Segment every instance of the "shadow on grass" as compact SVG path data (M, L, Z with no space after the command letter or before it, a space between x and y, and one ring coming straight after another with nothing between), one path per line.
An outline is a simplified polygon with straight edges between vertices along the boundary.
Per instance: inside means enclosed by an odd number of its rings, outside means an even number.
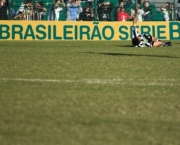
M98 52L100 53L96 52L83 52L81 53L95 54L105 55L114 56L130 56L134 57L135 56L150 57L154 57L167 58L180 58L180 57L169 56L165 55L153 55L139 54L133 54L119 53L104 53Z
M133 49L135 48L131 45L114 45L112 46L120 47L133 48Z

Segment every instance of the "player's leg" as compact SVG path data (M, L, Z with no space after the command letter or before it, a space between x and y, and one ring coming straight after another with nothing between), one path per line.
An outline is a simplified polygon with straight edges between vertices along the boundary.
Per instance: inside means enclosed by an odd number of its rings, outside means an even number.
M153 48L154 47L159 47L172 46L171 42L164 42L160 40L155 37L152 37Z
M159 40L155 37L152 37L152 42L157 42Z
M155 41L157 42L153 42L153 47L163 47L164 43L161 41Z
M157 38L150 35L146 35L146 37L149 43L151 43L153 47L158 47L163 46L163 42L157 39Z
M152 42L153 42L162 41L158 39L159 38L153 37L152 38Z
M167 42L157 41L155 42L153 42L153 47L161 47L172 46L171 42Z

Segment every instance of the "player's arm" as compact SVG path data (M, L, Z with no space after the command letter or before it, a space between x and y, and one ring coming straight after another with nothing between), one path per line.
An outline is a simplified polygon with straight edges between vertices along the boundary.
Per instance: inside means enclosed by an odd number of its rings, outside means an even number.
M133 20L133 26L136 27L138 15L138 10L136 8L135 15L135 16Z
M15 17L14 15L14 19L16 19L20 17L20 15L16 15Z
M138 37L138 34L136 26L137 22L138 14L138 10L136 8L135 13L135 15L133 21L132 34L132 38L134 38Z
M63 7L65 7L66 6L64 0L61 0Z

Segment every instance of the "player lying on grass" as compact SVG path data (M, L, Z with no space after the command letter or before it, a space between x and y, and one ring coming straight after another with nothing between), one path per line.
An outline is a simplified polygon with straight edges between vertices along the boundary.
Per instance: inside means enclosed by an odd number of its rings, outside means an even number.
M155 37L153 37L149 34L139 34L136 27L138 15L138 9L136 9L136 13L134 18L133 21L132 36L132 45L135 47L161 47L168 46L172 46L171 42L163 42L160 40L159 40Z

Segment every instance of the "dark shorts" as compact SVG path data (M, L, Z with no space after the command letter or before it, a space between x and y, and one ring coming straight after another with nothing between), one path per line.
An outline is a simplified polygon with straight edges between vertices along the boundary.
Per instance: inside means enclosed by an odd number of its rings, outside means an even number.
M152 44L153 47L154 43L152 39L152 35L148 34L146 34L145 38L147 39L150 44Z

